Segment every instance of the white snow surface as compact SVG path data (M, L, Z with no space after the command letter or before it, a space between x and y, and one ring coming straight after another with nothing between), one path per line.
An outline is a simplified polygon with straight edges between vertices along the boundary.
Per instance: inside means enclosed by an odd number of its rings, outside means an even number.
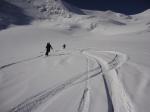
M150 110L150 62L149 63L150 57L150 9L142 13L128 16L110 11L90 11L78 9L67 4L63 5L62 1L58 0L44 0L44 2L40 0L27 0L23 2L23 0L7 0L24 9L27 14L42 16L36 12L37 10L32 7L33 5L41 11L45 11L40 14L46 15L47 20L35 20L30 25L20 26L12 26L9 28L0 31L0 112L149 112ZM45 48L47 42L51 42L54 49L49 55L48 57L44 56ZM49 7L48 9L59 9L59 7L65 11L65 13L49 13L50 10L44 9L42 8ZM61 45L66 44L66 49L63 49ZM23 7L24 2L30 3ZM55 3L51 5L46 4L51 2ZM67 16L62 17L63 14L67 14ZM68 14L72 14L69 18ZM33 12L30 12L31 8Z

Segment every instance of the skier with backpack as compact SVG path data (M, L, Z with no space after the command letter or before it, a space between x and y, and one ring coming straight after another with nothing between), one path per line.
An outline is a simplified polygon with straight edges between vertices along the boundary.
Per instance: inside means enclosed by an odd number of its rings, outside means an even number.
M50 43L49 41L46 46L46 51L45 56L48 56L52 48L53 51L53 48L51 44Z

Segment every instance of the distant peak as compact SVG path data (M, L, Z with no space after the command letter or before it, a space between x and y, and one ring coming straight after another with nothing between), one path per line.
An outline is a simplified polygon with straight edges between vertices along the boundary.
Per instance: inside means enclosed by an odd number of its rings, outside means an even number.
M64 1L60 0L5 0L13 4L20 5L20 7L24 8L24 10L27 10L30 14L30 10L33 11L33 9L37 11L41 14L43 15L43 17L47 18L51 18L55 16L67 17L67 18L72 16L72 14L80 14L83 12L80 9L73 6L69 4ZM28 7L30 8L25 8L27 7L26 5L30 6Z

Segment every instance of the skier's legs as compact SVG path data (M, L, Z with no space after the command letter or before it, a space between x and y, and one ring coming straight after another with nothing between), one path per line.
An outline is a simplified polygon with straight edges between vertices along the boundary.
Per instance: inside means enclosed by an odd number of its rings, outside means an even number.
M49 53L48 49L45 54L47 57Z

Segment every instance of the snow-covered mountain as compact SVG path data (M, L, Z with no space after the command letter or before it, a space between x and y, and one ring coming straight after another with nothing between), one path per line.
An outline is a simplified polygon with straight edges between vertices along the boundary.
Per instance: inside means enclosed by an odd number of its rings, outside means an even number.
M145 13L142 13L135 16L131 15L127 15L114 12L107 10L109 11L93 11L80 9L65 2L66 1L58 0L2 0L0 3L1 7L0 8L0 23L1 29L7 27L12 24L17 25L22 25L29 24L33 21L36 20L46 19L54 21L54 26L58 26L60 27L64 26L68 29L73 28L71 27L78 28L83 28L87 30L92 30L99 26L104 26L104 30L106 26L107 27L111 27L113 25L119 26L123 26L123 27L129 24L138 23L137 20L143 20L145 25L146 24L150 22L146 18L146 22L144 17L149 18L149 11L145 11Z
M15 5L11 3L4 0L1 0L0 3L0 29L6 28L10 25L12 24L19 25L25 25L30 23L33 18L32 17L25 14L23 9L22 8Z
M48 19L60 17L66 18L70 18L73 14L83 14L83 13L80 9L70 5L64 1L58 0L1 0L0 3L0 25L1 29L5 28L12 24L19 25L23 25L28 24L32 23L30 22L36 19Z
M57 16L70 17L72 17L70 16L74 13L80 14L84 14L83 13L80 9L73 6L72 6L64 1L60 0L6 0L6 1L15 5L22 8L26 13L28 15L36 17L36 16L42 18L50 18L57 15Z

